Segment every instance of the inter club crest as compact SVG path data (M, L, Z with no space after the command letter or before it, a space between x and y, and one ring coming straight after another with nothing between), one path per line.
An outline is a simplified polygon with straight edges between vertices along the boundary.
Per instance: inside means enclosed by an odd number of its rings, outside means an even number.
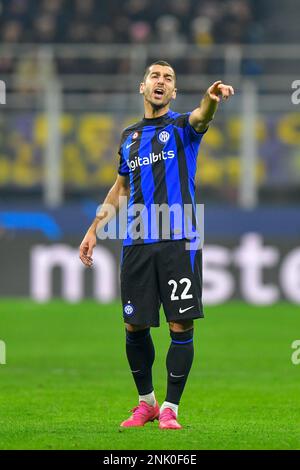
M170 133L169 132L164 130L165 131L162 131L158 134L158 138L160 142L164 144L168 141L170 137Z
M125 305L124 306L123 310L124 314L124 316L127 316L128 317L133 315L135 311L135 309L133 305L132 305L130 301L127 301L129 302Z

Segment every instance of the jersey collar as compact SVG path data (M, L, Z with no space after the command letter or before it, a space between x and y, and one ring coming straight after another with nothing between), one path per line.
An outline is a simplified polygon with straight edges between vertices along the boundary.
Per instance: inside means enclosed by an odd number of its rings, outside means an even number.
M156 118L147 118L143 117L143 123L146 124L158 124L162 123L165 119L165 118L170 116L172 112L169 108L169 111L165 114Z

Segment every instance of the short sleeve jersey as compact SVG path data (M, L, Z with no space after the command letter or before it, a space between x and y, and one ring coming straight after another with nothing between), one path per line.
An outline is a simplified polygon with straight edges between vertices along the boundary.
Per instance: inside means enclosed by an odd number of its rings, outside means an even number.
M172 240L187 238L193 238L197 232L195 197L195 177L199 147L204 132L200 133L196 132L189 122L190 113L180 114L170 110L164 115L157 118L145 118L124 130L122 134L119 150L120 159L118 173L124 176L129 176L130 186L130 195L128 204L127 231L124 245L159 242L168 238Z

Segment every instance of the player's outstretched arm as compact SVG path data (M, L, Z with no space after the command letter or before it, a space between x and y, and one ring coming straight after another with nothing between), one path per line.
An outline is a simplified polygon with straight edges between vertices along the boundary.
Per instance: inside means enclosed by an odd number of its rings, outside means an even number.
M234 90L232 86L223 84L221 80L215 82L209 87L202 100L198 108L197 108L191 113L189 117L189 121L193 128L198 132L202 132L206 130L210 122L213 118L218 106L218 104L222 98L226 100L227 99L234 94Z
M128 196L129 190L128 177L119 175L112 187L109 191L101 207L100 211L87 231L85 237L84 237L79 249L79 256L81 260L86 266L91 267L93 263L92 255L94 247L96 246L96 241L97 237L96 232L106 225L125 201Z

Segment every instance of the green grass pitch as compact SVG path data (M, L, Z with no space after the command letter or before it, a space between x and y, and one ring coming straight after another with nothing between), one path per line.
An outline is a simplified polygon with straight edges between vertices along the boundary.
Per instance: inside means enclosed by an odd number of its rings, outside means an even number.
M283 302L269 308L248 306L241 302L232 302L222 306L206 308L206 319L195 321L195 359L180 407L179 420L184 427L181 431L160 431L156 422L139 429L119 430L119 423L128 416L128 410L136 405L137 397L125 356L123 323L119 304L101 305L88 301L73 305L58 300L40 305L28 300L1 300L0 305L0 339L6 342L6 365L0 365L0 449L146 449L150 450L193 449L300 449L300 400L299 391L300 365L293 365L291 360L293 340L300 339L300 308ZM156 359L153 372L155 389L159 403L164 400L166 379L165 358L169 344L167 325L161 313L161 328L151 330L156 348Z

